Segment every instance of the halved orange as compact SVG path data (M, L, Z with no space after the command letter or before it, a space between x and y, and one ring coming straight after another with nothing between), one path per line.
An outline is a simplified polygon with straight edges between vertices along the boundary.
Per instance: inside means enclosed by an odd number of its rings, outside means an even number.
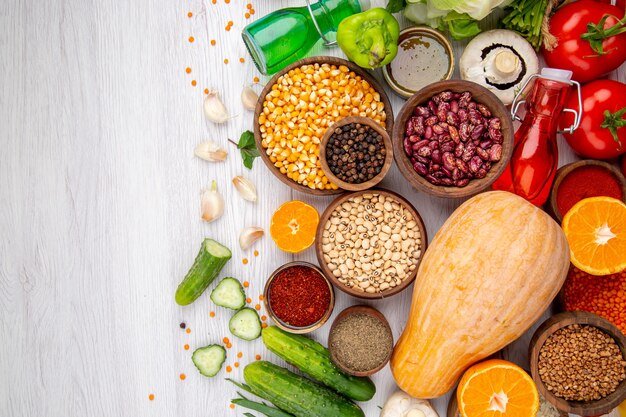
M299 200L294 200L285 203L278 208L274 213L271 220L270 230L270 234L275 243L281 250L292 253L300 252L311 246L315 239L316 231L319 221L319 214L315 208Z
M460 414L465 417L535 417L539 407L539 395L535 384L532 379L522 368L511 362L498 359L491 359L471 366L464 374L459 383L457 390L457 398Z
M626 269L626 204L617 199L609 197L593 197L578 201L565 215L562 222L562 227L569 242L571 262L582 271L598 276L618 273Z

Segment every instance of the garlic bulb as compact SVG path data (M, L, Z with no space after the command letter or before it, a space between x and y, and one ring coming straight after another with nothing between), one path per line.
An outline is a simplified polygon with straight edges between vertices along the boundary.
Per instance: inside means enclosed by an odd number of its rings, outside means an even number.
M204 111L206 118L212 122L217 123L223 123L227 121L230 117L228 112L225 106L219 97L217 91L210 91L204 101Z
M248 227L243 230L240 234L239 239L239 244L242 250L246 250L257 240L261 238L264 234L264 230L259 227Z
M232 181L236 189L243 198L248 201L255 202L257 201L257 194L256 189L253 183L247 179L242 176L235 176Z
M209 162L222 161L226 159L228 152L224 149L220 148L219 145L212 141L209 140L196 146L194 150L194 154L198 157Z
M224 211L224 200L217 190L217 185L216 181L212 181L211 188L203 191L201 198L201 216L204 221L211 222L222 216Z
M247 86L243 88L241 95L241 100L243 105L245 109L250 110L254 110L256 106L259 96L251 87Z

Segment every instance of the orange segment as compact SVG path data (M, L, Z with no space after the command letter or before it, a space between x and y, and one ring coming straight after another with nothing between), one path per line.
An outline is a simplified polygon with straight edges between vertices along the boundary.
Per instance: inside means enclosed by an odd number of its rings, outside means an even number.
M563 218L562 226L570 247L571 262L577 267L583 271L593 275L607 275L621 272L626 269L626 204L619 200L609 197L592 197L580 201L571 208Z
M520 367L510 362L497 359L492 359L474 365L465 372L459 383L457 391L457 399L462 417L535 417L539 406L539 395L535 384L530 376Z
M294 200L285 203L279 207L273 215L271 221L270 230L270 234L275 243L281 250L292 253L300 252L311 246L315 239L316 230L319 222L319 214L315 208L301 201Z

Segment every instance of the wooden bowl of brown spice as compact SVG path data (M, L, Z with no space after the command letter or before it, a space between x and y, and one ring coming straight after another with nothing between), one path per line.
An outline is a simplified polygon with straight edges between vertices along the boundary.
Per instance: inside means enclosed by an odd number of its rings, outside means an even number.
M382 313L372 307L364 305L357 305L345 309L335 319L330 330L328 343L331 359L342 371L355 376L369 376L381 370L390 360L393 349L393 335L388 322Z
M565 412L585 416L601 415L609 412L626 399L626 336L614 325L604 318L591 313L577 311L561 313L549 318L537 329L530 343L530 358L531 374L541 395L558 409Z

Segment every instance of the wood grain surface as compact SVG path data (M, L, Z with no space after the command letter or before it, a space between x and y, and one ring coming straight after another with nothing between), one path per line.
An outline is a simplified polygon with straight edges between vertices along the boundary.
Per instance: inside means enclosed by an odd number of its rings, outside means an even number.
M258 354L277 363L283 363L264 349L261 340L242 342L227 334L228 312L211 304L207 293L189 307L174 304L174 291L190 266L204 237L214 237L234 250L233 258L221 274L249 281L248 293L255 305L266 278L278 266L293 259L316 262L313 248L295 257L279 251L267 235L246 253L238 249L238 234L245 226L261 226L268 232L271 212L288 199L302 199L322 211L332 198L299 194L278 181L258 159L251 172L244 168L237 150L226 142L252 127L252 113L243 109L240 100L241 89L259 75L246 52L239 33L245 24L280 7L304 5L300 0L252 1L255 13L248 21L244 16L246 1L172 0L163 1L69 0L7 0L0 2L0 300L0 417L30 416L242 416L244 410L228 408L236 390L223 377L241 380L243 367ZM461 200L444 200L413 191L394 166L380 186L396 191L412 202L422 215L431 238ZM233 341L226 363L234 369L209 380L195 370L189 356L194 349L226 337ZM213 224L202 223L199 214L199 191L215 178L227 202L224 216ZM407 291L391 299L369 302L387 317L396 340L404 326L411 293ZM203 88L217 89L234 117L224 125L209 124L202 114ZM361 404L368 417L374 417L396 386L388 367L373 377L379 391L371 402ZM210 137L230 151L227 162L211 164L193 157L194 146ZM241 173L255 182L260 197L256 205L241 199L229 181ZM534 328L504 352L504 356L526 365L527 347ZM357 300L339 291L333 316ZM576 159L560 139L560 164ZM329 324L312 333L317 340L326 343ZM404 102L386 87L396 113ZM433 402L443 417L447 396ZM612 77L626 82L626 66ZM459 57L464 43L455 42L455 56ZM191 330L190 334L179 328L183 320ZM230 32L224 29L230 19L234 24ZM312 53L328 53L319 45ZM336 48L329 53L342 56Z

